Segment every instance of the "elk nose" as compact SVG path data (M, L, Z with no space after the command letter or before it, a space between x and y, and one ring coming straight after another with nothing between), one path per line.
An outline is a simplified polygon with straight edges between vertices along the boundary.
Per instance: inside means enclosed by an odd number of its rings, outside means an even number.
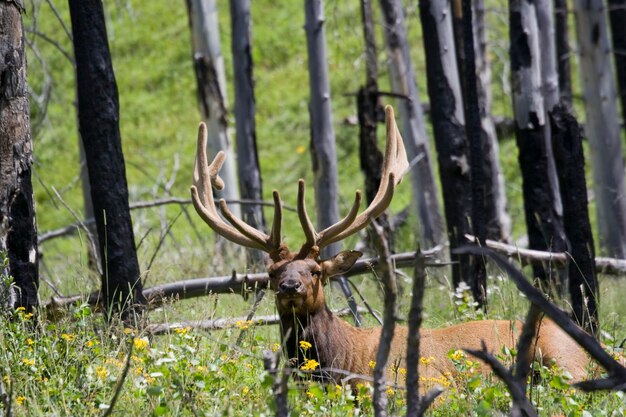
M282 293L288 294L292 294L297 293L297 292L301 285L300 281L293 279L288 279L283 281L279 284L279 288Z

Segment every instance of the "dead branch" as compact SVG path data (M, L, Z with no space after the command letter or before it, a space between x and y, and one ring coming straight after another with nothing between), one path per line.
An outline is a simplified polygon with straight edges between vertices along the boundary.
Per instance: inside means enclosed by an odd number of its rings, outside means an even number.
M395 328L395 323L397 319L397 293L396 278L393 265L390 256L387 239L385 239L383 227L379 225L374 221L370 226L373 233L372 239L379 257L377 272L384 289L384 311L380 342L376 356L376 362L373 373L374 379L374 384L373 403L375 416L380 417L386 416L387 400L385 371L387 367L387 363Z
M279 352L274 353L274 352L267 350L263 354L263 361L265 370L273 377L272 391L273 391L276 403L276 417L288 417L290 414L288 404L288 391L287 382L290 371L286 369L281 370L278 366L279 362Z
M155 308L159 306L167 299L187 299L205 296L211 294L225 293L232 294L245 294L253 288L266 288L269 278L267 273L239 274L233 272L231 276L208 277L183 280L159 285L150 288L144 289L143 293L148 302L148 308ZM100 302L99 290L86 295L77 295L62 297L51 297L50 301L43 304L50 315L63 308L78 302L86 302L90 305L95 306ZM378 257L357 261L351 270L344 275L351 276L371 272L379 263ZM407 267L413 264L415 257L414 251L392 255L388 258L395 264L396 268ZM446 264L433 262L425 265L431 267L443 266ZM423 253L429 256L436 252L428 251Z
M518 417L526 416L529 417L536 417L537 415L532 405L526 396L525 391L514 375L487 350L485 342L483 340L481 350L463 349L468 353L482 360L490 366L494 372L507 386L513 401L511 412L511 416Z
M420 352L419 353L420 343L419 331L422 321L422 307L426 275L424 260L418 248L416 255L411 302L408 317L408 329L407 352L406 360L407 374L406 380L407 390L406 396L407 402L407 417L421 416L424 411L419 409L419 369L418 371Z
M575 341L589 353L591 357L607 371L608 375L606 379L591 381L585 381L573 385L583 390L616 389L623 389L626 382L626 369L609 354L602 347L594 338L579 327L560 309L545 298L541 292L537 289L511 264L495 252L487 248L473 247L467 246L458 250L467 253L488 256L511 277L519 291L523 292L531 303L535 304L543 312Z
M114 394L110 402L109 406L105 412L102 417L107 417L111 415L113 411L118 399L127 376L130 368L132 355L134 344L133 338L130 338L128 342L128 353L126 358L124 367L121 374L117 380Z
M535 250L526 249L496 241L487 239L486 246L491 249L506 256L520 260L523 265L535 262L546 262L561 266L565 265L570 258L569 254L561 252L546 252ZM595 257L596 272L608 275L622 275L626 273L626 260L606 257ZM465 238L470 242L476 242L475 237L466 233Z
M150 325L146 327L146 332L153 335L159 335L168 334L177 329L191 328L192 329L209 331L240 327L242 322L250 326L274 325L280 323L278 315L265 315L254 318L243 317L225 318L206 320L185 321ZM346 308L332 312L339 317L351 315L351 310ZM366 309L359 307L359 313L368 313Z

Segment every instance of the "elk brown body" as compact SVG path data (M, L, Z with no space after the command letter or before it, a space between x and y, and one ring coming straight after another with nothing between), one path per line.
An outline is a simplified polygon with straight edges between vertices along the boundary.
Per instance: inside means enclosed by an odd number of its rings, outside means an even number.
M219 201L222 217L218 212L212 189L221 189L224 184L218 174L224 160L223 152L218 153L209 165L206 153L207 133L205 124L200 124L191 194L194 207L202 219L218 234L240 245L264 251L268 254L267 267L281 323L281 331L288 358L294 358L299 365L305 358L298 342L305 341L311 344L311 349L307 351L307 359L315 359L324 370L320 375L338 381L344 380L355 388L360 378L345 378L347 374L334 370L343 370L351 374L369 375L379 345L381 328L362 329L354 327L337 317L329 310L324 297L323 287L330 277L341 274L350 269L361 254L355 250L342 252L327 260L319 260L319 253L322 248L360 231L388 207L398 184L409 166L402 139L395 123L393 109L388 105L385 109L386 117L386 147L380 186L370 205L359 214L362 193L357 190L353 206L345 218L321 231L316 231L306 211L303 179L298 182L297 212L306 240L298 252L291 252L282 241L282 205L279 193L274 190L274 216L271 232L267 234L252 227L233 215L223 199ZM450 350L466 348L479 349L483 340L489 350L498 352L504 346L513 348L522 324L516 321L482 321L461 324L443 329L420 329L420 356L430 359L430 363L421 365L420 375L424 381L453 377L456 370L447 355ZM545 364L552 359L572 375L576 382L586 376L587 356L580 347L552 322L545 320L539 329L535 349ZM397 326L391 347L389 362L402 367L406 353L407 327ZM487 373L487 367L481 366L480 370Z

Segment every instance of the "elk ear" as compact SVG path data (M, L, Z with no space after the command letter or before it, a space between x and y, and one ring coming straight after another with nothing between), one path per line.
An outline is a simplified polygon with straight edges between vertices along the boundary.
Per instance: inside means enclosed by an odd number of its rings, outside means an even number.
M350 270L357 260L363 255L362 252L352 250L350 251L343 251L334 256L329 259L320 262L320 266L323 268L325 278L330 278L330 277L342 274Z

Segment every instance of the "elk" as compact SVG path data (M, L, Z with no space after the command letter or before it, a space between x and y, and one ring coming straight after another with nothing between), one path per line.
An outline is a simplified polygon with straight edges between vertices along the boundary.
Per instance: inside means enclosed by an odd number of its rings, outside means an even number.
M194 206L201 218L218 234L239 245L264 251L269 255L266 264L281 324L281 333L288 358L301 364L305 356L298 343L307 341L313 347L305 352L308 359L316 359L321 369L332 369L318 375L339 382L346 374L333 371L338 369L359 375L369 375L377 352L382 328L356 328L334 315L326 304L323 288L330 278L347 272L362 254L357 251L343 251L328 259L319 259L320 250L331 243L340 241L364 228L389 206L396 188L408 166L407 156L395 121L393 109L389 106L385 107L386 118L386 146L381 184L371 204L360 214L361 193L357 190L352 208L345 218L321 231L316 231L307 213L304 201L305 186L301 178L298 184L297 212L306 240L298 252L291 252L281 240L282 212L280 194L273 190L274 210L273 224L269 235L257 230L233 215L223 199L218 202L224 219L218 213L212 188L221 189L224 185L218 174L224 159L223 152L218 153L209 165L206 153L207 130L204 124L200 123L191 195ZM515 347L517 333L522 329L519 321L486 320L465 323L442 329L420 329L420 354L430 362L419 365L423 381L448 379L454 376L457 370L447 356L449 351L463 348L480 349L482 339L490 351L498 351L504 346L511 348ZM539 329L535 351L539 352L544 364L554 359L558 365L568 371L576 381L585 377L588 358L582 349L554 323L545 319ZM389 359L401 368L406 355L407 327L396 326ZM357 377L348 381L354 390L362 380ZM487 367L481 367L481 372L488 372Z

